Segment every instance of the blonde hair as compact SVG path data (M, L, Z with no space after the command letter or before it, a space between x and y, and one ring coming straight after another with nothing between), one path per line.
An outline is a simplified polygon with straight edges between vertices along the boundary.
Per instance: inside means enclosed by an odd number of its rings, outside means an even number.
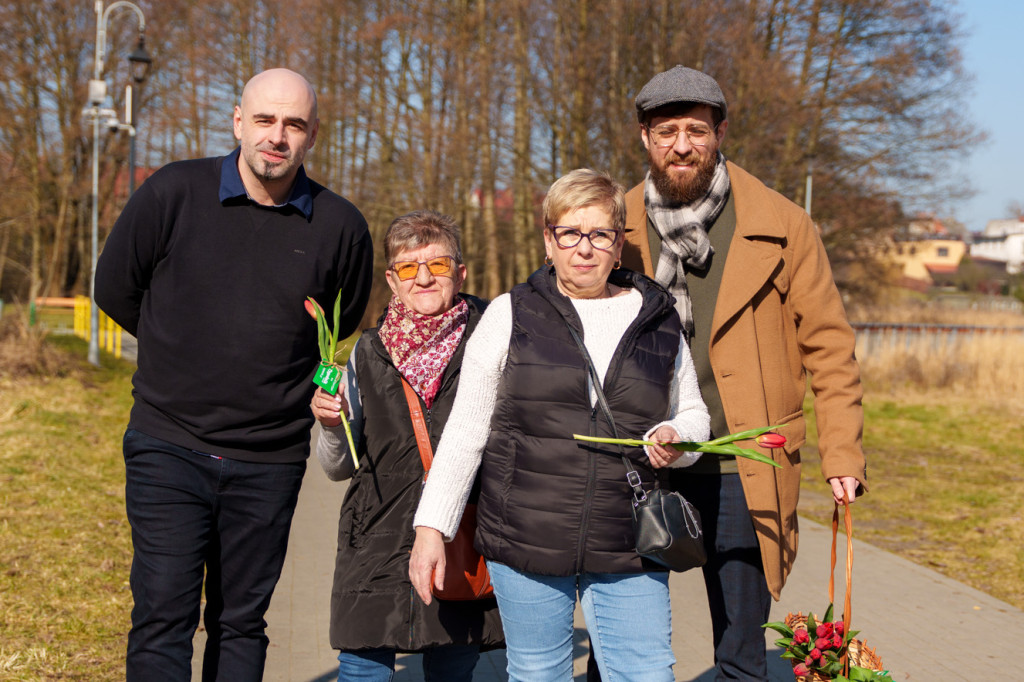
M623 230L626 218L625 191L622 186L605 173L585 168L569 171L552 184L542 205L544 225L553 225L565 214L575 210L591 206L598 206L607 210L612 219L612 227L617 230Z

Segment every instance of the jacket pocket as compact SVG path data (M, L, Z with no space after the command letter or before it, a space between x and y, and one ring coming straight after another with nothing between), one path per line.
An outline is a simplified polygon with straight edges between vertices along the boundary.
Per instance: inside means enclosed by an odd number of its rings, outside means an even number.
M803 411L799 410L775 422L783 424L776 431L787 439L782 449L790 456L806 443L806 423Z

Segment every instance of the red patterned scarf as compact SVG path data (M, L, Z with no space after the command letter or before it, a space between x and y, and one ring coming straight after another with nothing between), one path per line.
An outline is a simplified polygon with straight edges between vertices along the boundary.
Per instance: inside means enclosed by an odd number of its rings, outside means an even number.
M451 309L440 315L430 316L417 313L406 306L394 295L390 302L386 316L379 328L378 334L397 369L430 408L440 386L443 374L460 343L467 325L469 313L468 303L459 296Z

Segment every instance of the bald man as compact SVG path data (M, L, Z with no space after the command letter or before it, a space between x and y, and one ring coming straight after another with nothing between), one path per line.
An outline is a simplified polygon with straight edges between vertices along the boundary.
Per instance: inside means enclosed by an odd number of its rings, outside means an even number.
M340 337L353 333L364 311L371 286L372 246L364 217L351 203L306 177L302 162L315 143L318 129L316 94L305 78L284 68L260 72L247 83L232 120L239 147L227 156L169 163L147 180L129 201L110 234L96 268L97 304L139 341L138 367L133 379L134 402L123 444L126 473L126 507L134 548L131 581L134 604L127 653L127 680L191 680L192 638L197 627L205 572L207 646L203 661L203 680L261 680L268 642L263 619L283 564L292 516L308 456L312 378L319 359L316 331L302 304L310 295L329 311L342 291Z

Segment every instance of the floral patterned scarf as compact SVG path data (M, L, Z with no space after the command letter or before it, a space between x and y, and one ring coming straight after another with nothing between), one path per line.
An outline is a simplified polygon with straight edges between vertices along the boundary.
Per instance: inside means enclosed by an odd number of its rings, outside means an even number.
M378 334L397 369L424 401L426 407L430 408L440 387L442 377L465 332L469 315L469 307L464 299L457 296L453 307L444 313L436 316L423 315L412 310L403 304L397 296L393 296L384 320L378 330Z

